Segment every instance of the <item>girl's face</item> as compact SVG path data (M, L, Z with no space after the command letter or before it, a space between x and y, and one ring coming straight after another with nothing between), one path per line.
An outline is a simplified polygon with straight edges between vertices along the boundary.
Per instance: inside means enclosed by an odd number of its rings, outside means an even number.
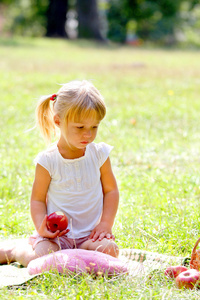
M67 129L66 126L61 126L61 135L64 137L71 149L84 149L89 143L93 142L97 134L98 128L100 121L96 119L88 117L88 118L75 121L70 121L70 119L67 123Z

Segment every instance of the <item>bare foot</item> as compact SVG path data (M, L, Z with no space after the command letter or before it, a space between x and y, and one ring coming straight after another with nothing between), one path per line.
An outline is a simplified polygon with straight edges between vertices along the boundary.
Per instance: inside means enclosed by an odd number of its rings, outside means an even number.
M10 240L8 241L4 241L0 243L0 264L8 264L14 261L14 258L13 251L16 246L17 241L19 244L20 240Z

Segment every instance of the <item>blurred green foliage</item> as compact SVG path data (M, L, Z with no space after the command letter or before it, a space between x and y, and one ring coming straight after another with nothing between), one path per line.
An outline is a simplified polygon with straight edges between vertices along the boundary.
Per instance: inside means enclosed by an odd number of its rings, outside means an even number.
M4 13L6 17L5 25L4 30L13 34L21 35L26 36L44 36L46 31L46 25L47 21L46 14L48 7L49 0L38 1L40 0L1 0L0 3L4 4Z
M112 0L99 0L99 11L101 16L104 15L104 20L101 21L105 23L106 30L105 34L108 39L115 42L124 43L127 41L127 36L132 34L134 38L136 37L142 41L149 41L158 42L162 44L173 45L178 41L188 45L200 46L200 0ZM0 13L4 15L5 22L4 30L12 34L16 34L25 36L43 36L46 34L47 22L47 12L50 1L46 0L41 1L37 0L0 0ZM76 9L76 0L69 0L68 4L70 9ZM136 26L130 31L133 21Z
M200 30L199 18L200 4L199 0L190 1L192 0L114 0L110 0L109 3L108 14L107 12L109 26L108 35L109 39L118 42L125 42L126 40L127 27L130 21L135 20L137 25L134 33L140 38L144 40L160 41L166 44L173 44L181 38L185 39L189 38L184 30L193 27L193 33L198 39Z

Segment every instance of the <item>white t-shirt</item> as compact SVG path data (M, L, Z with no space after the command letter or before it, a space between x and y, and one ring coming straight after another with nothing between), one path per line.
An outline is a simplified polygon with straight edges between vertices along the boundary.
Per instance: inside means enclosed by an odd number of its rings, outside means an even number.
M102 142L97 144L93 142L86 147L85 155L76 159L66 159L62 157L56 145L38 154L34 162L39 164L45 168L49 172L51 179L47 195L47 213L48 215L56 211L62 211L67 215L69 222L68 227L71 231L66 235L70 238L80 238L89 235L95 226L99 223L103 207L103 195L100 177L100 168L108 158L109 154L113 147Z

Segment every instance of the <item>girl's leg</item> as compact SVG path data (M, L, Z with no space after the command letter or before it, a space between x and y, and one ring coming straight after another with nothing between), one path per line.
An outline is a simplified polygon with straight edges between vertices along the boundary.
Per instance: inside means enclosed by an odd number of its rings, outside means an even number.
M52 242L48 240L44 240L44 241L39 242L36 246L34 250L33 251L32 245L28 244L28 247L22 249L22 247L16 247L14 253L16 261L17 261L22 265L26 267L30 261L37 258L56 251L60 250L58 245L54 242Z
M94 250L108 254L114 257L118 257L119 253L119 249L116 243L112 240L110 240L105 238L101 241L97 240L94 242L90 239L84 242L80 247L80 249L91 250L96 251Z
M30 261L39 257L45 255L49 253L54 252L59 250L59 246L55 243L50 241L42 241L36 245L35 249L33 251L32 245L29 244L27 240L18 240L13 243L8 242L7 244L5 243L4 245L0 245L0 264L4 264L9 263L16 261L18 262L25 267L27 266Z
M0 243L0 264L8 264L14 261L16 261L14 257L14 256L13 252L16 247L20 245L25 245L23 244L28 242L24 239L15 239L13 240L7 240Z

